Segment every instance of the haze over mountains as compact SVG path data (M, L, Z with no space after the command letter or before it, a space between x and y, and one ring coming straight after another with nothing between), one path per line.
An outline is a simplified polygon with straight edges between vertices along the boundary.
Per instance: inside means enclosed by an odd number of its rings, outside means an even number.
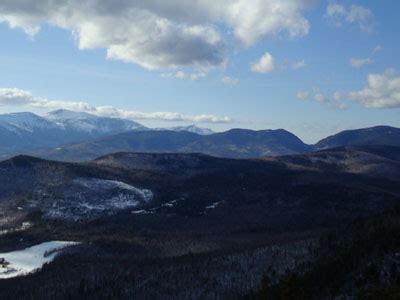
M245 129L232 129L225 132L215 133L211 130L193 125L168 128L148 128L132 120L96 116L87 113L64 110L56 110L42 117L31 113L17 113L0 115L0 156L5 158L20 154L30 154L50 159L74 161L81 160L89 160L105 154L117 152L166 152L201 153L219 157L236 158L254 158L266 156L275 156L309 152L341 146L358 145L383 145L400 146L400 129L387 126L345 131L322 140L314 145L308 145L291 133L282 129L257 131Z

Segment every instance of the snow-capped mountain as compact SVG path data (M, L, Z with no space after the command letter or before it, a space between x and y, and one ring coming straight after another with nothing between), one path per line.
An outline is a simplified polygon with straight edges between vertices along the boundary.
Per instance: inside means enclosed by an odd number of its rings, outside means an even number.
M30 112L12 113L0 115L0 156L14 155L21 153L28 153L32 150L57 147L61 145L91 140L105 136L133 130L144 130L147 128L140 124L130 120L102 117L82 112L77 112L65 110L57 110L47 114L43 117Z
M194 133L201 135L210 135L216 133L210 129L206 128L199 127L195 125L189 125L187 126L180 126L165 128L158 128L155 130L169 130L173 131L180 132L184 131Z
M94 119L99 117L85 112L72 111L64 109L59 109L50 112L45 115L46 118L52 120L69 120L76 119Z
M57 128L57 124L51 121L41 117L35 114L27 112L21 112L19 113L12 113L0 115L0 126L10 129L26 131L32 132L38 129L52 129Z
M92 140L125 132L134 131L141 131L156 130L154 131L168 130L178 132L189 132L204 136L214 134L212 130L205 128L201 128L194 125L174 127L170 128L161 128L151 129L131 120L99 116L84 112L79 112L61 109L47 113L43 117L29 112L12 113L0 115L0 157L5 157L20 154L27 154L37 150L49 148L56 149L63 145L92 141Z
M101 117L93 115L88 113L82 112L77 112L61 109L46 114L45 118L57 124L62 129L95 134L111 134L123 132L132 130L147 129L139 123L129 120L105 117Z

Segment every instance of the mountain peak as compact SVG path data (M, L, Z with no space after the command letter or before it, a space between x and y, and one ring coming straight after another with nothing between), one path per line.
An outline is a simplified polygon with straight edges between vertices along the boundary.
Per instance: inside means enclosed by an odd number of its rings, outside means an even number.
M18 112L16 113L12 113L4 114L0 115L0 120L1 122L26 131L32 131L36 128L53 128L52 123L44 118L30 112Z
M400 129L398 128L387 126L374 126L376 127L365 128L350 130L343 131L337 134L328 137L318 142L315 146L316 149L319 150L343 146L360 145L382 145L399 146L400 134Z
M204 128L196 126L197 125L191 124L193 125L183 126L179 126L170 128L171 130L176 131L186 131L199 134L202 135L209 135L215 133L214 131L208 128Z
M41 117L33 113L29 112L17 112L13 113L1 114L0 117L1 120L34 120L41 119Z
M84 112L73 111L64 109L59 109L50 112L46 114L46 118L54 120L62 120L75 119L79 119L98 118L95 115Z

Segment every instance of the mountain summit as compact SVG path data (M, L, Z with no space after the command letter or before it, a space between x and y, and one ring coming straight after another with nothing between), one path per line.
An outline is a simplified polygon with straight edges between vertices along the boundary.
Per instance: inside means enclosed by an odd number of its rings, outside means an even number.
M83 112L78 112L61 109L59 110L53 111L47 114L46 118L55 122L63 128L67 130L75 131L80 132L85 132L100 136L107 134L113 134L133 130L144 130L147 128L142 125L134 121L130 120L98 116L91 114Z
M174 127L166 128L167 130L178 131L178 132L183 131L195 133L201 135L208 135L216 133L212 130L208 128L199 127L195 125L189 125L187 126L178 126Z
M335 135L330 136L318 142L315 146L316 149L319 150L343 146L368 145L381 145L396 146L400 146L400 129L398 128L387 126L377 126L375 127L367 128L351 130L347 130L339 133Z
M4 156L24 153L28 153L37 149L41 149L57 147L64 144L81 142L91 140L105 136L133 130L144 130L147 128L134 121L98 116L82 112L76 112L62 109L50 112L44 116L40 116L29 112L13 113L0 115L0 138L2 142L0 146L0 154Z

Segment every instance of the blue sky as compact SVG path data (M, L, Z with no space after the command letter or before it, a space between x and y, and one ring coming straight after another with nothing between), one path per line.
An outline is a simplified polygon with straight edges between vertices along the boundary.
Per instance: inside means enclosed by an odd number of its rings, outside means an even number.
M283 5L274 0L254 1L232 0L213 6L212 1L204 0L191 4L173 0L163 3L153 0L147 2L122 0L113 2L115 7L102 7L97 0L90 0L85 17L80 16L79 2L70 1L63 6L51 7L51 2L27 0L5 1L0 2L0 112L31 111L41 114L56 108L78 109L104 115L132 118L148 126L171 126L196 123L219 131L235 127L258 129L283 128L292 131L305 141L310 143L340 130L385 124L400 127L400 58L399 25L398 14L400 4L395 1L288 1ZM153 29L155 24L168 33L161 36ZM153 18L155 23L145 23Z

